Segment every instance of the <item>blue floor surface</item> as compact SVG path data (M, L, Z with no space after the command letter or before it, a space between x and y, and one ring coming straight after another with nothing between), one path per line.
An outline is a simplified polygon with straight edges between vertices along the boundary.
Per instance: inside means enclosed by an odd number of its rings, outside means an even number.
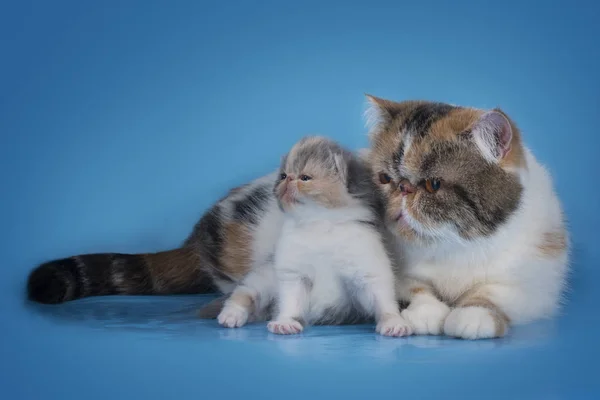
M600 2L589 0L330 1L287 1L115 0L0 1L0 389L0 400L189 399L600 399L600 276L598 155L600 148ZM485 108L500 107L517 122L530 149L551 170L569 222L574 246L571 282L563 314L557 319L515 328L503 339L471 342L437 337L381 338L368 326L311 328L298 337L273 337L261 323L231 331L194 317L194 310L210 296L191 296L156 298L92 298L50 308L29 304L23 299L26 276L39 262L89 252L149 252L173 248L182 242L204 210L233 187L271 171L293 143L305 134L325 134L356 150L368 143L363 118L364 92L397 100L426 99Z
M230 399L253 398L350 398L362 399L384 397L420 399L439 398L484 399L598 399L600 388L597 368L598 314L577 313L569 306L569 316L515 328L505 339L468 341L437 337L385 338L375 334L371 325L336 327L313 327L297 337L284 337L270 334L262 322L239 329L223 329L214 321L197 320L194 315L199 305L213 297L204 295L159 298L97 298L78 301L61 306L28 306L28 329L20 339L21 347L11 347L8 354L19 361L8 371L9 382L15 382L33 366L44 373L19 386L13 386L12 398L49 399L71 398L104 399L138 398L143 399L191 399L205 397Z

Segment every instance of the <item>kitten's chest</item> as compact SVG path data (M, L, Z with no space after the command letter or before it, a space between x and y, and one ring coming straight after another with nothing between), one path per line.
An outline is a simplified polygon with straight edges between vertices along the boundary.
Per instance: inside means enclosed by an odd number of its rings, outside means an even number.
M306 224L299 224L291 222L285 222L281 233L281 237L277 248L277 252L282 260L284 258L287 260L293 259L300 263L308 263L317 266L327 265L330 266L337 265L337 261L341 255L345 254L345 248L348 244L345 231L340 226L325 220Z
M309 224L302 224L291 221L285 221L283 227L281 234L281 241L282 246L292 246L316 251L326 249L336 242L335 231L335 226L332 222L326 221L316 221Z

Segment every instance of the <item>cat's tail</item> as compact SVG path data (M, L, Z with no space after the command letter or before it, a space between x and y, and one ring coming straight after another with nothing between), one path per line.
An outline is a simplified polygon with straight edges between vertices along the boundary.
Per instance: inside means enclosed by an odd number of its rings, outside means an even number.
M201 268L201 256L193 249L184 247L178 249L156 253L138 254L121 254L117 253L87 254L46 262L40 265L30 273L27 284L28 298L39 303L55 304L90 296L111 295L188 294L215 292L211 276Z

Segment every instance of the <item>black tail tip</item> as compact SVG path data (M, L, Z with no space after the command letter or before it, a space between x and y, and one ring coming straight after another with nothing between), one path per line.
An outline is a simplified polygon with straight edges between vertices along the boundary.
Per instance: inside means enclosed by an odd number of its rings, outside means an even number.
M52 261L39 266L30 273L27 284L27 293L30 300L40 303L47 304L57 304L67 301L67 292L69 289L69 279L65 274L58 261Z

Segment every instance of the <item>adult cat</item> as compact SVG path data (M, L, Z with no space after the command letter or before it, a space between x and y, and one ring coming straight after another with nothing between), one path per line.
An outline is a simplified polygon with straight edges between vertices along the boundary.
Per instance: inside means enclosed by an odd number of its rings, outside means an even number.
M566 279L568 260L568 238L559 201L554 191L550 176L523 143L521 135L515 124L500 110L482 110L439 103L416 101L396 102L370 96L372 121L370 150L366 153L376 181L387 199L386 209L390 228L396 235L401 262L398 296L411 304L401 314L412 323L416 334L444 334L469 339L486 338L503 336L511 323L522 323L553 315L558 309Z

